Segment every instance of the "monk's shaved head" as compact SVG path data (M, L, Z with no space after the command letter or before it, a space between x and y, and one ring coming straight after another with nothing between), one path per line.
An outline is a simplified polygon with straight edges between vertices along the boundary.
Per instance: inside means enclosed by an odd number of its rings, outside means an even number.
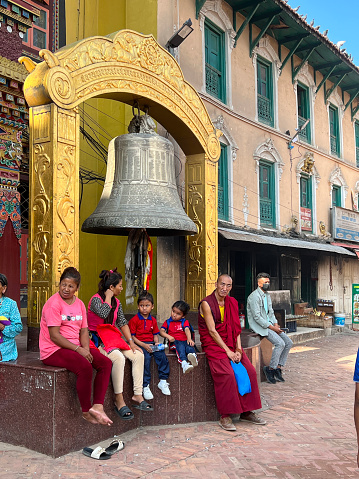
M224 274L219 275L217 279L216 283L219 283L221 279L230 279L232 282L232 279L230 275L224 273Z

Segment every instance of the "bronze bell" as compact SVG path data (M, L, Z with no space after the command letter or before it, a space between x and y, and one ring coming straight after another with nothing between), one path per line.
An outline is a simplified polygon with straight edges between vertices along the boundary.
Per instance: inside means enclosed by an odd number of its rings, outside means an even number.
M155 122L147 114L142 116L135 115L129 126L129 134L125 134L112 139L109 145L106 178L104 187L100 201L92 215L83 222L82 231L90 233L127 236L130 230L134 228L145 228L150 236L163 236L192 235L197 233L197 228L195 224L186 214L181 204L177 190L174 171L174 149L171 142L155 133Z

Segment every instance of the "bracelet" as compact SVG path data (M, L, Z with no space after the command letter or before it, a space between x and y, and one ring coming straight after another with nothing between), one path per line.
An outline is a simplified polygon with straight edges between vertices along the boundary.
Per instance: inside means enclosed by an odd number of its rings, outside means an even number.
M79 344L75 349L74 351L78 351L77 350L80 346Z
M133 341L133 338L132 337L128 339L128 342Z

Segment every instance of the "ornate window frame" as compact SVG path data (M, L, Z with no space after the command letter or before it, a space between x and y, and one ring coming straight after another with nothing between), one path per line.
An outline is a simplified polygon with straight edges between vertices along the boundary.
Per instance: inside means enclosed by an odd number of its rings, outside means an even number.
M271 45L269 40L267 36L264 36L259 42L253 51L252 58L252 62L254 69L255 100L256 104L255 109L255 121L258 121L258 107L257 100L258 96L257 85L257 57L259 56L271 63L272 67L273 106L274 126L275 130L279 128L278 123L278 80L281 70L281 63L277 53Z
M316 98L316 85L313 76L310 71L308 62L306 62L297 76L293 84L293 88L295 95L296 106L296 110L297 128L299 128L298 115L297 89L298 81L308 88L309 98L309 102L310 120L309 124L311 135L311 144L315 146L315 127L314 106Z
M299 185L298 206L299 218L300 216L300 178L304 174L311 179L312 206L312 234L317 235L317 217L316 194L316 190L318 189L319 183L321 178L315 165L314 164L314 154L311 152L306 152L303 156L299 161L296 168L296 174L297 184ZM312 163L311 168L307 168L308 160Z
M237 157L237 152L239 149L235 140L234 139L225 123L225 121L222 115L219 115L213 122L214 128L221 130L223 134L220 138L220 142L226 145L228 148L229 155L228 156L228 204L229 210L228 221L233 224L234 222L233 205L234 207L233 190L233 163Z
M347 196L348 190L348 186L342 173L341 168L337 165L332 171L329 178L330 192L330 203L332 206L332 197L333 185L335 185L341 187L341 204L344 209L345 207L345 201Z
M269 138L258 146L253 153L253 157L256 163L255 170L256 173L259 177L259 164L260 160L264 160L274 164L274 171L275 179L274 177L275 193L275 209L276 229L280 229L280 191L279 184L283 171L284 163L278 151L275 147L273 143L272 139ZM261 228L260 219L260 201L259 178L258 176L257 185L258 211L257 215L258 217L258 228Z
M327 108L328 120L328 153L332 156L331 150L330 139L330 123L329 108L331 104L337 108L338 114L338 121L340 148L340 154L339 158L344 158L344 153L343 130L343 124L342 126L343 121L345 106L336 88L327 100L326 104Z
M206 91L205 60L205 39L204 24L206 17L208 19L225 33L225 51L226 85L226 105L232 109L233 109L232 96L232 84L231 61L231 54L234 47L234 42L236 33L233 29L233 23L224 11L222 7L222 0L207 0L199 14L199 19L200 29L202 33L202 53L203 69L201 93L208 94Z

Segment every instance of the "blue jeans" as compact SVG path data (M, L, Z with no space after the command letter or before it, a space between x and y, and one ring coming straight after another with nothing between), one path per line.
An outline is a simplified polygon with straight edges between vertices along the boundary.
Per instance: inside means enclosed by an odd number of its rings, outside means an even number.
M158 372L160 380L163 379L168 379L170 370L169 363L164 350L151 353L142 348L144 355L144 368L143 387L148 386L151 380L151 361L153 356L158 368ZM151 342L146 342L146 344L154 344Z
M293 345L293 343L289 337L284 333L278 334L270 329L268 329L268 334L267 338L274 346L271 359L269 366L275 370L278 366L278 365L285 366L287 359L289 351Z
M187 341L185 341L175 340L174 344L176 348L177 355L179 360L179 362L186 361L187 361L187 356L190 352L195 354L195 350L193 346L188 345Z

